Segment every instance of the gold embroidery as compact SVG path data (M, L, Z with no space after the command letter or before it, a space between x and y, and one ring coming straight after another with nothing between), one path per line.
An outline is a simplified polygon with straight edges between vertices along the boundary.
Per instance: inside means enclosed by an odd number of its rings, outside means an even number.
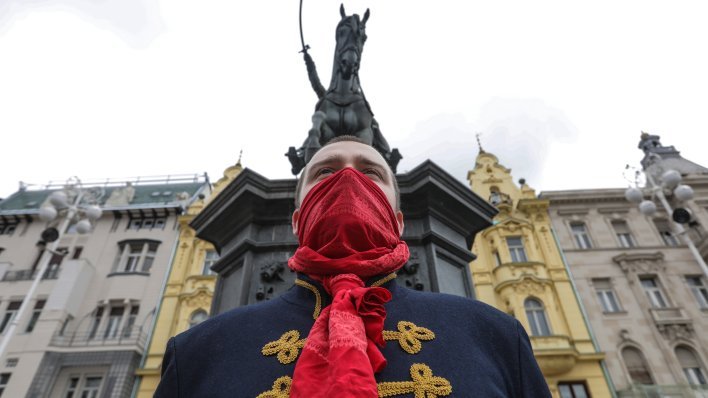
M296 279L295 284L305 288L311 291L315 294L316 302L313 317L316 320L319 315L321 311L322 300L321 295L318 289L313 285L305 281L300 279Z
M452 387L449 381L444 378L432 375L432 371L427 365L421 364L413 364L410 370L412 381L398 382L382 382L377 384L379 397L386 397L413 393L415 398L436 398L439 396L445 396L450 395L452 391Z
M400 347L409 354L417 354L422 348L421 340L428 341L435 339L435 334L429 329L415 325L414 323L406 321L400 321L397 325L398 331L383 331L384 340L389 341L398 340Z
M283 364L288 364L292 362L297 358L300 349L304 347L306 339L300 339L300 333L294 329L283 334L278 340L267 343L262 349L262 354L266 356L277 354L278 361Z
M395 273L391 273L385 277L371 284L371 287L378 287L397 277L397 274Z
M289 398L292 381L291 377L287 376L284 376L279 378L274 382L271 390L262 393L257 396L257 398Z

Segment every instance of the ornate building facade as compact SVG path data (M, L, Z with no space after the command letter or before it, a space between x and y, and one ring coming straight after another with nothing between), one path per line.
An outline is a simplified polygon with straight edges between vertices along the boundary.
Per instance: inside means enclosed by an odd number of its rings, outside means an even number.
M708 397L708 314L708 282L697 261L677 232L670 215L660 211L650 217L642 214L636 205L625 200L625 189L592 189L541 192L541 199L550 204L550 216L589 319L600 347L606 354L606 362L613 382L620 397ZM682 204L677 202L670 190L665 190L672 205L686 207L692 212L693 220L685 226L688 235L704 259L708 258L708 235L704 226L708 225L708 169L682 158L674 146L662 146L658 136L643 134L639 146L646 153L641 165L648 167L659 155L663 168L677 170L683 175L683 183L693 186L696 198Z
M74 219L58 239L58 248L51 254L45 253L51 248L42 231L57 225L39 220L40 209L49 206L51 193L61 190L73 196L77 191L65 191L62 184L34 188L24 187L0 203L0 338L5 337L13 321L17 321L17 328L0 360L0 391L3 397L101 397L128 398L133 391L136 371L154 320L155 311L178 236L180 214L201 195L209 194L209 185L203 175L138 178L127 181L82 182L82 189L93 190L95 202L104 211L86 234L79 234L78 222ZM47 258L49 266L41 277L25 313L18 319L18 310Z
M210 313L216 282L216 274L210 268L220 257L212 244L198 238L190 224L210 200L214 198L242 171L240 161L226 169L222 178L215 183L211 195L195 201L179 219L180 231L177 248L160 303L152 334L147 346L147 351L137 372L139 379L137 397L151 398L160 380L160 368L168 339L207 319Z
M611 392L602 363L604 356L594 342L561 252L556 242L549 214L549 201L537 198L533 189L521 180L520 188L512 180L511 170L500 164L496 156L480 150L474 169L467 174L472 190L500 209L493 225L476 236L472 250L478 257L470 264L477 298L517 318L525 327L530 337L536 358L545 376L554 397L567 398L592 397L611 397Z

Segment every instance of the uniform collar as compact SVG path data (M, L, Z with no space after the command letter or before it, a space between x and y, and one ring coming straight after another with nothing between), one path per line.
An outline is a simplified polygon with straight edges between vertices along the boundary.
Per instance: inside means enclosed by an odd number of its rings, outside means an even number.
M285 300L293 304L313 309L313 318L316 319L323 308L331 303L331 297L321 283L302 273L298 273L294 285L289 292L281 296ZM392 294L393 299L395 299L399 290L396 281L396 272L391 274L376 276L369 279L364 283L368 287L379 286L388 289Z

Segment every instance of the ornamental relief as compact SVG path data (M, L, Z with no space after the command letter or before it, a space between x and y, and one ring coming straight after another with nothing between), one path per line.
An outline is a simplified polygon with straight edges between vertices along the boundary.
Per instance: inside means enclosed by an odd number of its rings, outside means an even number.
M617 264L625 274L636 274L659 273L665 272L666 268L664 261L664 255L660 252L647 254L643 253L639 254L623 254L613 257L613 261ZM634 278L629 278L629 283L634 283Z
M514 285L514 291L519 294L524 295L542 295L545 289L543 285L528 278L526 278L519 284Z
M185 285L183 291L184 293L189 294L199 290L206 290L213 294L215 281L214 281L213 277L205 277L201 276L189 276L185 282Z
M212 293L206 290L202 289L191 295L184 295L180 297L181 304L188 308L192 309L197 308L210 308L212 301Z
M691 324L686 323L684 324L676 324L656 325L660 333L665 339L669 341L682 340L691 340L694 336L694 330Z

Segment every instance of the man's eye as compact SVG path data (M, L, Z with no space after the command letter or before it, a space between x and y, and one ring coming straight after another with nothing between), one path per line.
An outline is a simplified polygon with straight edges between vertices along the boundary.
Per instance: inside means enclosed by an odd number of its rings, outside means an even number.
M316 176L320 177L321 176L332 174L334 172L333 169L329 168L322 168L317 171Z
M374 176L378 178L382 178L381 174L378 170L374 169L366 169L362 171L362 172L367 175Z

